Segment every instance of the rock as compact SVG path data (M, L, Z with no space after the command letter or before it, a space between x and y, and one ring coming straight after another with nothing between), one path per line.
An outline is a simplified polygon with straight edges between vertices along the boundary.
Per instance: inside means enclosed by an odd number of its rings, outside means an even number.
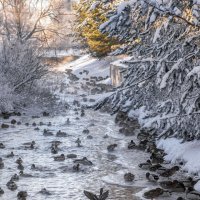
M8 124L2 124L1 127L2 129L6 129L10 127L9 126Z

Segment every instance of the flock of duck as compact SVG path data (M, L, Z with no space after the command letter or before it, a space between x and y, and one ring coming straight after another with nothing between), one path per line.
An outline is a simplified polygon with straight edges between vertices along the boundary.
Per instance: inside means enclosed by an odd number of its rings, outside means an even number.
M140 130L137 136L137 140L138 144L132 139L127 145L127 150L143 150L149 152L150 156L148 161L138 164L138 167L146 171L146 179L150 182L158 184L160 186L155 188L148 191L144 192L143 196L147 199L163 198L168 197L173 193L180 193L180 197L177 198L177 200L182 200L186 199L193 200L200 200L200 193L194 189L194 185L199 181L191 177L186 178L181 180L173 179L174 175L181 169L181 162L179 165L168 168L164 166L165 162L164 157L166 154L162 149L158 149L155 143L155 138L153 134L151 134L145 130ZM73 158L73 165L71 170L75 172L80 171L83 165L92 167L93 163L85 157L78 159L76 154L70 154L66 155L62 154L58 155L60 149L61 141L55 140L57 141L52 141L50 148L51 154L57 154L53 157L54 161L61 162L68 158ZM17 182L21 177L32 177L32 175L24 173L24 167L22 158L18 157L15 162L16 162L19 173L14 174L6 184L7 188L11 191L14 191L18 189ZM108 198L109 193L107 190L105 193L101 187L99 196L87 191L83 191L86 197L91 200L104 200ZM36 148L36 141L31 141L22 144L24 149L32 150ZM124 180L127 182L134 182L135 178L134 174L130 172L124 174ZM17 200L26 200L28 195L27 191L19 191L17 195ZM107 152L113 152L119 145L115 143L107 146ZM44 128L43 132L43 136L50 136L55 135L49 130ZM56 134L57 137L66 137L68 134L59 130ZM0 157L0 170L5 167L3 158ZM7 159L15 157L14 151L5 156ZM50 192L44 187L39 193L46 194L50 194ZM40 170L39 167L34 164L31 165L31 170ZM78 147L82 147L80 137L75 142ZM36 130L38 129L37 125L44 125L41 121L39 124L33 123L32 125ZM84 117L85 113L83 108L80 108L80 116ZM2 129L9 128L9 124L1 124ZM11 124L16 124L20 125L21 123L15 120L11 120ZM0 197L4 194L3 188L0 188ZM2 143L0 143L0 149L4 149L5 145ZM91 132L87 129L84 129L83 132L88 134ZM126 118L120 121L123 122L123 127L126 123ZM66 123L70 124L70 120L68 118ZM77 109L75 109L75 113L79 114ZM47 126L51 126L51 122L49 122ZM108 138L108 135L105 135L104 138ZM28 126L27 122L25 125ZM48 114L43 114L44 116Z

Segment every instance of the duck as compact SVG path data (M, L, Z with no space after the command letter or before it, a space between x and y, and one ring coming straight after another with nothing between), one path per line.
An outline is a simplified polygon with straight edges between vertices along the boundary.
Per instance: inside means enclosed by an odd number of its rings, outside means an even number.
M40 192L38 193L45 195L51 195L51 191L50 193L46 188L42 188Z
M6 156L8 158L14 157L14 155L13 150L11 153Z
M91 133L90 132L87 128L83 130L82 133L87 134Z
M52 126L52 123L50 122L48 122L47 126Z
M4 163L2 158L0 156L0 169L3 169L4 167Z
M79 171L80 169L80 164L79 163L75 165L74 164L73 169L75 171Z
M77 158L77 155L72 153L73 154L67 154L67 158L74 159L72 158Z
M102 137L105 139L109 138L108 134L107 134Z
M131 182L135 179L135 175L129 172L130 173L125 173L124 176L124 180L127 182Z
M33 121L32 126L36 126L38 125L34 122Z
M33 129L36 131L39 131L40 129L41 128L37 127Z
M186 189L184 185L182 185L184 184L176 180L172 180L174 181L165 181L159 182L160 186L165 189L167 189L173 192L185 192Z
M84 157L81 159L74 160L74 163L77 163L85 165L89 165L89 166L94 164L85 157Z
M54 134L48 130L46 129L44 129L43 134L43 136L53 136Z
M159 176L155 174L152 174L148 172L146 174L147 181L148 180L151 182L157 182L159 180Z
M200 198L200 192L199 192L195 190L194 189L193 187L189 187L186 192L186 198L189 200L199 200Z
M12 181L18 181L19 180L19 176L16 174L14 174L11 178Z
M114 149L119 145L115 144L110 144L112 145L108 145L107 148L107 149L109 152L114 151Z
M81 145L81 141L79 137L75 142L75 144L76 142L78 147L83 147Z
M34 177L30 174L25 174L22 169L19 173L21 177L27 178L32 177Z
M20 170L24 170L24 166L22 164L18 164L18 167L16 167Z
M101 187L99 196L96 195L91 192L85 191L84 189L84 194L88 199L93 200L106 200L107 199L109 195L109 191L103 192L103 187L102 189Z
M26 199L28 195L26 191L20 191L19 193L18 191L17 198L19 200L26 200Z
M17 164L22 164L23 162L23 160L19 157L16 161Z
M200 179L195 180L194 181L192 177L189 177L180 181L184 184L185 187L190 188L188 187L193 187L199 180Z
M6 146L2 143L0 143L0 149L4 149L5 147Z
M164 172L160 174L160 176L165 177L170 177L176 173L178 170L179 172L179 167L177 166L175 166L170 169L165 170Z
M92 135L88 135L87 138L88 139L93 139L93 136Z
M11 125L12 123L13 125L17 123L18 122L14 119L12 119L11 121Z
M186 200L182 197L179 197L175 200Z
M0 195L3 195L4 194L4 190L0 187Z
M7 184L6 184L9 190L13 191L17 189L17 186L15 182L10 180Z
M169 169L163 166L160 167L159 166L156 170L157 173L160 174L164 173L167 169L168 170ZM159 165L158 163L157 165Z
M69 125L70 123L70 119L68 117L66 123L67 124Z
M67 137L67 133L63 132L60 130L56 133L57 138L58 137Z
M146 192L145 192L143 196L147 199L152 199L157 198L163 196L161 197L166 197L171 195L171 193L169 191L165 190L164 190L161 188L157 188L155 189L150 190Z
M39 125L42 126L45 124L43 122L39 122Z
M28 146L37 144L36 143L34 140L30 142L23 143L23 145Z
M58 153L58 149L55 147L51 147L51 153L53 154L57 154Z
M163 165L157 164L150 166L149 170L151 171L155 171L154 172L163 167L161 166ZM166 169L166 168L165 167L165 169Z
M136 145L134 141L132 139L131 141L128 145L128 149L135 149Z
M81 117L85 116L85 112L82 108L81 113Z
M151 156L150 157L152 163L154 163L159 164L164 162L163 156L159 155L161 154L155 153L153 152Z
M137 139L141 141L143 140L147 140L149 138L149 134L143 131L142 131L137 135Z
M54 161L64 161L65 160L65 156L66 155L62 154L59 156L54 157Z
M137 166L140 166L138 167L145 170L149 170L149 169L152 165L151 161L149 160L148 159L145 163L141 163Z
M148 140L143 140L139 142L138 149L143 150L145 150L147 147Z

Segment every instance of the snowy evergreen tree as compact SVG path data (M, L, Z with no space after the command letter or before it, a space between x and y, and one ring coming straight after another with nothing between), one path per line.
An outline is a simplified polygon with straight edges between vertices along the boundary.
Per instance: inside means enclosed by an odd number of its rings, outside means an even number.
M126 62L128 68L125 76L125 80L112 96L106 99L97 106L98 108L106 103L112 103L114 113L120 110L127 112L132 116L138 117L143 126L156 128L159 137L165 137L174 136L182 138L186 140L200 139L200 127L199 123L200 117L200 86L199 77L200 73L199 60L200 12L200 1L196 0L191 1L185 0L181 1L177 0L132 0L120 3L115 10L109 17L109 20L100 26L100 30L104 33L108 33L110 37L116 37L123 42L123 46L113 53L125 53L131 55L132 59Z

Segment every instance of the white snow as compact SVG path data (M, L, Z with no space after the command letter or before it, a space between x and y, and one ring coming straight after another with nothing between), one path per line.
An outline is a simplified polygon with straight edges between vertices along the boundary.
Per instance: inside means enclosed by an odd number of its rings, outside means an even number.
M191 71L187 74L187 78L188 76L189 78L194 75L197 74L198 78L200 77L200 66L197 66L193 68L192 71Z

